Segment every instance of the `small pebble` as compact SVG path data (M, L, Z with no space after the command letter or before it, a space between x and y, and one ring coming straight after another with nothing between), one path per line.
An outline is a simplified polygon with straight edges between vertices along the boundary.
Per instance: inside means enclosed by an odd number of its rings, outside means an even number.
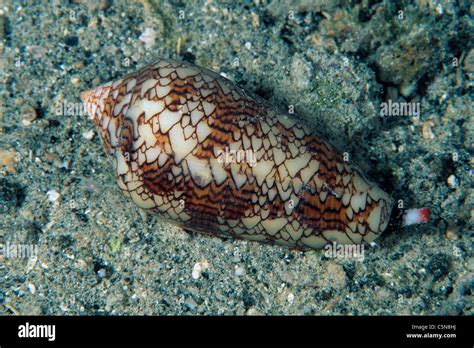
M446 232L446 238L450 240L458 240L459 238L457 232L457 227L455 223L449 220L448 225Z
M146 50L151 48L155 45L156 33L153 28L146 28L139 38L140 41L144 42Z
M209 268L209 264L207 260L205 260L195 264L193 267L192 274L193 279L199 279L203 271Z
M402 85L400 87L399 91L401 95L405 97L409 97L414 91L417 85L417 82L415 81L411 81L413 82L405 83Z
M102 268L98 270L97 273L98 277L101 279L105 278L106 274L106 270L103 268Z
M246 315L251 316L255 316L262 315L262 314L259 310L254 307L252 307L247 310Z
M457 186L457 179L455 175L450 175L447 180L448 186L451 188L456 188Z
M246 274L246 270L244 266L235 266L235 275L237 276L241 276Z
M79 77L75 76L71 78L71 83L75 86L77 87L79 85L80 81Z
M470 257L467 261L467 262L466 266L469 271L473 272L474 270L474 257Z
M87 264L84 260L80 259L79 259L75 261L75 267L79 269L85 269L87 265Z
M20 111L22 116L22 123L24 126L28 126L31 125L32 121L33 121L37 118L37 114L35 109L32 106L28 105L24 105L21 109Z
M463 70L467 73L469 73L474 72L474 49L471 49L467 55L464 60L464 68Z
M31 210L26 208L21 210L20 211L20 216L24 219L29 221L33 221L34 220L34 216Z
M290 72L291 78L295 84L295 87L299 89L304 89L309 87L311 83L311 79L313 71L313 67L310 62L309 62L301 55L295 55L292 60L291 66L291 70Z
M80 69L84 68L84 61L80 60L81 61L76 61L78 62L74 63L74 68L79 70Z
M293 293L289 293L287 299L289 303L289 304L293 304L294 300L295 297Z
M82 137L88 140L94 139L93 138L95 134L93 130L92 129L88 131L82 133Z
M19 160L20 159L17 152L13 150L8 149L8 150L0 148L0 170L4 171L6 173L16 173L16 169L15 165Z
M185 305L191 310L195 310L197 306L197 304L192 298L187 300L186 299Z
M60 195L56 190L49 190L46 194L48 198L48 200L54 203L55 202L59 199Z
M423 123L422 130L422 134L424 139L427 140L431 140L435 138L435 136L432 131L431 127L435 126L434 125L433 121L427 121Z
M36 288L34 284L30 283L29 283L27 287L28 287L28 289L31 294L35 294L36 290Z

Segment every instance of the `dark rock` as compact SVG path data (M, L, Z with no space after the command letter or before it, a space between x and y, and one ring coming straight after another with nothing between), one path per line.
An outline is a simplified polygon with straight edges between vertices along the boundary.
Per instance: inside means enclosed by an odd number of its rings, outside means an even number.
M426 267L427 270L433 274L435 281L446 276L449 272L451 268L452 262L452 258L445 254L439 253L441 254L436 254L432 256Z
M5 178L0 178L0 213L5 213L10 209L20 207L24 200L26 196L24 192L24 188L20 185L12 180Z

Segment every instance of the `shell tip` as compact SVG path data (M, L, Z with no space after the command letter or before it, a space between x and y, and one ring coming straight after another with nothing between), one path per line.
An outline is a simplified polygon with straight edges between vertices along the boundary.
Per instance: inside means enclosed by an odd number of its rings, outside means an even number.
M80 98L84 103L88 101L90 97L93 93L94 90L91 89L91 90L84 91L80 93Z

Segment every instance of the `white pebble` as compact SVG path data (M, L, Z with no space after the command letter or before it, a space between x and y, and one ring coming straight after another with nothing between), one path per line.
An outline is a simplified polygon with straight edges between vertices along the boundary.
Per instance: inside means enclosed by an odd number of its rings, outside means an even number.
M48 200L54 203L55 202L59 199L60 195L56 190L49 190L46 194L48 198Z
M424 268L420 268L418 271L419 274L426 274L426 269Z
M457 185L457 179L455 175L450 175L447 180L448 186L451 188L455 188Z
M36 290L36 288L34 284L30 283L29 283L27 287L28 287L28 289L31 294L35 294Z
M105 278L106 274L106 270L103 268L102 268L98 270L97 273L98 277L102 279L103 278Z
M71 78L71 82L74 86L78 86L80 82L80 79L76 76L75 76Z
M205 260L195 264L193 267L192 274L193 279L199 279L201 275L202 272L208 268L209 268L209 264L207 260Z
M151 28L146 28L142 34L140 35L139 40L145 43L145 48L148 49L153 47L155 43L156 36L156 32Z
M287 299L290 304L293 304L294 300L294 296L295 297L293 293L289 293Z
M92 129L88 131L82 133L82 137L88 140L94 139L93 138L95 134L93 130Z
M244 266L235 266L235 275L237 276L241 276L246 274L246 270Z
M251 42L246 42L245 45L246 48L250 50L252 46Z

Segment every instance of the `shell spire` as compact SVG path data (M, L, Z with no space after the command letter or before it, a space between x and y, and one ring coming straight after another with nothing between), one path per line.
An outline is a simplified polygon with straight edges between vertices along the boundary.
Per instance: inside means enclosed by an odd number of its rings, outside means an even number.
M105 148L113 163L118 185L137 205L173 222L184 228L207 234L241 238L303 249L324 247L327 243L355 244L370 243L387 228L393 204L392 198L374 183L366 179L356 167L344 161L341 155L327 142L311 133L301 124L274 109L266 102L244 91L220 75L192 64L168 59L160 60L124 77L81 94L87 110L97 128Z
M112 117L109 109L107 108L110 106L108 98L109 89L104 85L81 93L80 96L83 102L84 108L97 129L103 145L108 155L113 154L114 150L111 149L110 138L112 134L108 128ZM115 120L113 124L118 124L120 120Z

